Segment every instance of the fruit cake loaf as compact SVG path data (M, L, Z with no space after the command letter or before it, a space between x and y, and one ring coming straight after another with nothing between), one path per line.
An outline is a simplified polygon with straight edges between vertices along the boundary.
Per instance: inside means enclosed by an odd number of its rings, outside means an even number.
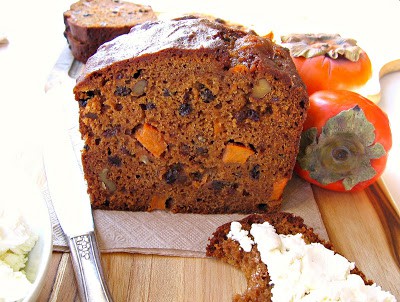
M133 26L149 20L156 20L157 18L151 7L149 6L116 0L81 0L72 4L68 11L64 12L65 36L70 46L72 53L76 59L84 63L86 62L87 58L94 54L100 45L120 35L128 33Z
M79 104L79 117L80 129L85 145L82 155L83 169L94 208L142 211L160 209L172 211L197 213L270 212L278 210L282 200L282 192L292 173L298 149L299 138L308 105L306 89L298 74L287 50L267 39L203 19L190 19L148 22L133 27L130 33L119 37L101 46L94 56L89 59L74 89L75 97Z
M305 225L302 218L288 213L281 212L270 214L252 214L242 220L224 224L215 231L207 247L207 256L214 257L238 268L243 272L247 281L247 289L241 294L233 295L233 301L311 301L315 302L322 301L395 301L395 297L374 284L371 280L367 280L364 274L352 263L334 251L331 243L321 240L313 230Z

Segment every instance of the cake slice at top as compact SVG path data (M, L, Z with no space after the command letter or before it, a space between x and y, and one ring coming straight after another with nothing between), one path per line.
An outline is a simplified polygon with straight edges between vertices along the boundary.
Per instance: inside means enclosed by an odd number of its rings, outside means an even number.
M143 22L158 19L150 6L115 0L80 0L71 5L69 10L65 11L63 15L64 17L65 30L64 34L76 59L84 63L90 56L94 54L98 47L105 42L109 41L118 36L129 32L132 27Z

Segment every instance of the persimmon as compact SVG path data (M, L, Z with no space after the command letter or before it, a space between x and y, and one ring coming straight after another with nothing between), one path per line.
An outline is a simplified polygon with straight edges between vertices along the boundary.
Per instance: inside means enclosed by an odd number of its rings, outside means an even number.
M361 87L368 82L372 75L372 67L371 62L366 52L358 46L356 40L343 38L338 34L294 34L281 37L282 45L288 48L301 78L305 84L310 95L319 90L330 90L334 89L349 90L355 90Z
M272 200L276 200L280 198L282 195L287 183L289 179L290 178L282 178L274 183L273 185L273 189L272 193L270 197Z
M148 210L148 211L159 210L165 210L166 208L166 201L168 197L167 195L163 194L155 193L150 199L150 204Z
M392 145L392 137L389 120L386 113L379 108L375 103L357 93L345 90L321 90L311 95L306 120L304 124L300 142L300 147L295 168L296 173L309 182L327 189L337 191L359 191L374 183L381 175L385 168L389 151Z
M224 151L222 161L225 163L235 163L244 164L250 156L254 154L254 151L251 149L242 145L233 143L228 143Z
M163 152L167 149L167 144L164 140L161 133L154 127L149 124L144 124L143 126L138 129L134 135L137 140L151 153L157 158L159 158Z

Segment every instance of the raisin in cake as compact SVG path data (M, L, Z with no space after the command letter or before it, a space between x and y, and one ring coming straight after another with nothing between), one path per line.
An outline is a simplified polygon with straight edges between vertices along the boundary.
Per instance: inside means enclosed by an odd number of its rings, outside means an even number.
M94 56L90 58L74 89L75 97L79 104L80 131L85 142L82 158L85 177L94 208L141 211L160 209L172 211L197 213L270 212L278 210L282 200L282 192L292 173L298 149L299 139L308 104L306 89L298 74L287 50L265 38L204 19L185 19L179 20L147 22L132 28L131 32L102 45Z
M247 288L243 294L237 294L233 297L233 301L263 301L349 301L395 301L395 297L374 284L352 263L339 254L335 253L330 243L322 240L314 233L312 228L307 227L301 218L288 213L279 212L272 214L254 214L247 217L242 220L224 224L216 230L207 247L207 256L214 257L238 268L243 272L247 280Z
M100 45L120 35L128 33L133 26L149 20L154 20L157 18L151 7L149 6L116 0L81 0L71 5L68 11L64 12L65 36L69 44L72 53L77 60L85 63L90 56L94 54Z

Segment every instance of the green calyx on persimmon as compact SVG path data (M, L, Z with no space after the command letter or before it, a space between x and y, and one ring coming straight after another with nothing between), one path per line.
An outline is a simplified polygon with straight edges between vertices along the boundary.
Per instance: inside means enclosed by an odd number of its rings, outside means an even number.
M343 185L346 190L350 190L359 183L371 179L376 175L376 171L371 165L371 159L377 159L387 154L384 148L380 143L374 143L375 140L374 125L368 121L362 109L356 105L352 108L343 111L329 119L321 130L319 136L317 128L310 128L303 132L300 143L300 150L297 160L301 168L308 171L311 178L324 185L343 180Z

